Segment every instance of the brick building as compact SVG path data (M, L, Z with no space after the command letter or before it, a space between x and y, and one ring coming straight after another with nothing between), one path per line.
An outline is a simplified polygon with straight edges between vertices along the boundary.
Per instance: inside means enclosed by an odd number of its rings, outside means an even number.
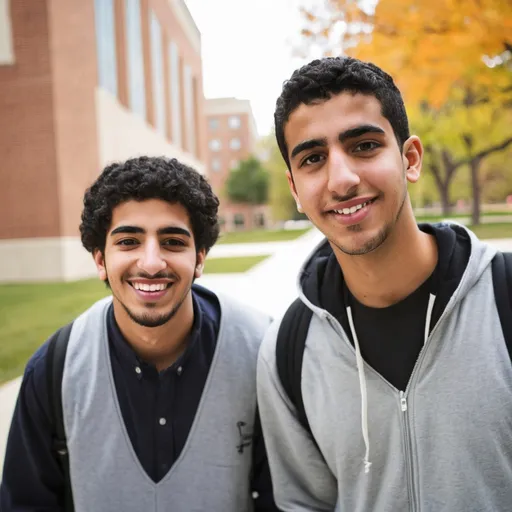
M225 231L231 231L237 229L253 229L266 226L268 222L268 207L264 205L251 205L231 203L225 193L225 187L230 171L238 166L239 162L255 154L258 136L252 111L249 101L233 98L206 99L207 137L208 143L207 162L210 183L220 199L219 215Z
M0 281L13 281L47 279L73 279L94 273L92 258L81 246L78 231L84 190L107 163L141 154L175 156L204 173L207 146L202 83L201 43L200 34L183 0L0 0L0 176L3 185L0 190Z

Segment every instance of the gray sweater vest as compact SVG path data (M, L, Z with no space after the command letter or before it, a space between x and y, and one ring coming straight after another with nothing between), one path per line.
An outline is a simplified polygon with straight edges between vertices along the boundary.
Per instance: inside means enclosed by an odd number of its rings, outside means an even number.
M252 433L256 404L256 364L258 348L270 320L267 316L240 306L221 297L221 322L216 350L195 419L182 453L167 475L159 483L154 483L144 471L133 449L123 421L116 393L109 354L106 323L106 313L111 299L102 299L76 320L70 337L63 378L63 398L64 420L70 456L70 471L76 512L147 512L154 511L193 512L197 511L240 512L253 510L249 478L252 462L252 448L238 449L244 439L241 434Z

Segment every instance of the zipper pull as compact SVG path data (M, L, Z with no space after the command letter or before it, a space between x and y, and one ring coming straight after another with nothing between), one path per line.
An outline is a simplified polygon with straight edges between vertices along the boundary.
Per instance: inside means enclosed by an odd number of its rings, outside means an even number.
M407 411L407 400L406 400L404 392L401 391L400 394L400 401L402 413Z

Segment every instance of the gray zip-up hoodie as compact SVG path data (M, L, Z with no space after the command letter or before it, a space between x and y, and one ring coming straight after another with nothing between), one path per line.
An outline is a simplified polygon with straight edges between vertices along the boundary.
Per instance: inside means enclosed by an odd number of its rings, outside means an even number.
M302 390L304 405L316 445L298 422L295 409L284 391L276 370L275 343L280 320L271 326L261 347L258 364L258 398L277 505L284 511L467 512L512 511L512 367L495 304L490 263L496 251L461 227L439 227L466 240L468 249L465 267L441 309L436 311L436 297L431 295L427 314L425 342L404 393L396 389L362 359L349 307L345 329L329 312L311 301L305 292L309 280L318 277L318 268L312 273L312 263L329 249L325 241L312 253L299 278L300 298L313 312L305 348L302 372ZM440 252L438 268L448 258Z

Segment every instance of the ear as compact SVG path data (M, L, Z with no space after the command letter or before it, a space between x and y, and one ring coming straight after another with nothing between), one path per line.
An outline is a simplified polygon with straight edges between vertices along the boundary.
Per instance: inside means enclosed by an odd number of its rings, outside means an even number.
M403 160L404 162L406 179L411 183L415 183L419 180L421 173L423 154L424 152L422 144L418 136L412 136L405 141L403 148Z
M196 261L196 265L194 273L195 278L199 278L202 274L204 269L204 265L206 256L206 252L204 248L197 253Z
M100 280L104 282L107 281L107 273L104 255L103 254L99 249L96 249L93 253L93 258L95 262Z
M288 170L286 173L290 190L292 195L295 200L297 206L297 210L301 213L303 213L303 210L298 196L293 178L291 171Z

